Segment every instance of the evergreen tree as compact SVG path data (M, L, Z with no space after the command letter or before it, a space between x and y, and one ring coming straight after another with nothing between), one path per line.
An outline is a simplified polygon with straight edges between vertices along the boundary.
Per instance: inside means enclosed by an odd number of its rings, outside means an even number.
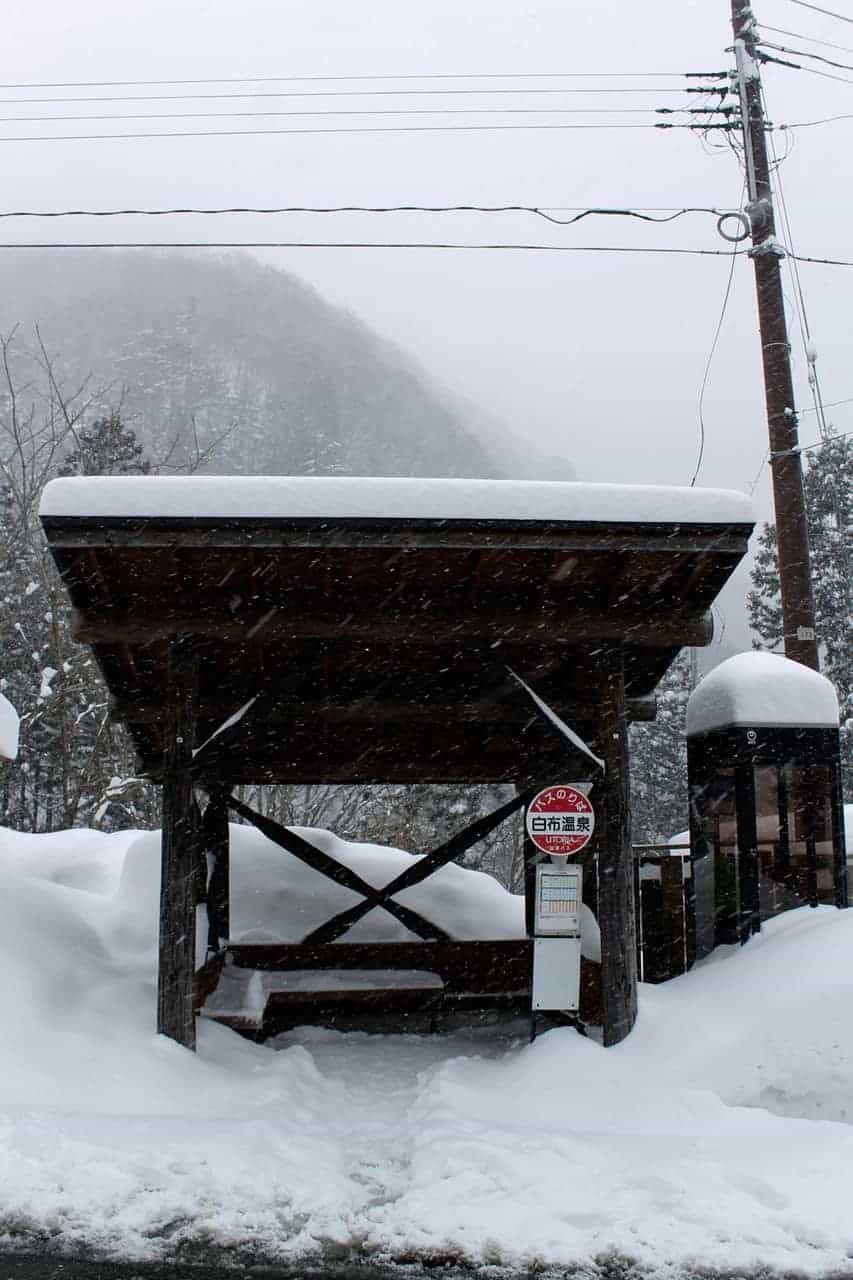
M3 657L2 686L21 714L20 756L0 772L0 821L24 831L47 831L92 821L100 806L107 826L133 824L152 817L150 799L133 797L133 805L100 804L110 778L131 772L133 756L123 729L110 723L107 713L107 693L90 649L71 640L67 594L45 546L37 513L42 486L55 474L145 474L151 469L135 436L114 412L84 428L87 402L65 396L44 349L41 371L47 374L47 411L39 412L39 399L26 405L19 390L32 366L32 357L15 344L14 337L0 340L6 360L6 389L0 396L0 641ZM31 384L39 388L38 373Z
M63 476L86 475L95 476L112 475L149 474L152 465L144 456L144 451L133 430L124 425L119 413L111 413L107 416L100 418L89 428L83 429L76 434L77 446L67 455L59 472Z
M853 568L853 439L832 435L811 455L803 481L809 534L816 621L822 671L836 686L841 712L841 742L843 777L846 798L853 796L853 586L851 582ZM775 526L767 523L761 532L752 575L753 588L748 597L750 622L766 649L780 649L783 641Z

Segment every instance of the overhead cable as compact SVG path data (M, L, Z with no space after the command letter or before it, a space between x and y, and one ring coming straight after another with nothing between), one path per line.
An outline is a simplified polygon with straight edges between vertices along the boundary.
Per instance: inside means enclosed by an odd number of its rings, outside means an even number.
M835 441L853 437L853 431L839 433L834 432L826 438L804 445L799 445L793 452L802 454L818 451ZM765 468L771 457L769 449L765 454L761 464L755 476L748 486L750 495L752 495ZM813 410L807 409L802 412L812 412Z
M838 440L849 438L853 435L853 431L839 433L833 433L827 438L805 445L800 446L800 452L810 452L819 450L829 443Z
M791 131L798 128L812 127L845 120L853 119L853 114L847 113L806 121L799 121L788 124L780 123L775 127L781 131Z
M731 262L718 320L704 370L698 398L698 412L700 433L698 454L693 474L688 487L694 487L702 466L705 451L706 431L704 416L704 400L711 369L727 313L733 283L736 260L739 255L737 248L738 241L734 240L730 255ZM718 231L721 226L718 221Z
M853 397L851 397L831 402L825 402L822 408L827 409L842 406L848 404L853 403ZM800 412L803 413L811 413L817 411L812 407L807 407Z
M830 17L853 24L853 19L849 16L837 13L808 2L808 0L789 0L789 2L794 4Z
M26 142L135 140L161 138L191 138L220 137L325 135L505 131L555 131L670 129L695 130L701 128L727 129L728 125L704 126L682 123L614 123L600 124L536 123L514 124L471 124L356 126L348 128L323 126L312 128L162 131L119 133L20 135L0 136L0 144Z
M626 217L653 223L668 223L688 214L704 213L717 217L737 216L730 210L710 207L686 207L664 211L666 216L657 216L653 212L624 208L593 207L572 209L574 216L567 219L555 217L554 213L570 211L551 206L509 205L490 206L469 204L433 205L402 204L385 206L361 206L357 205L253 207L241 206L210 208L179 207L155 209L130 208L106 210L78 209L46 211L28 210L0 211L0 219L87 217L106 218L128 216L158 217L181 215L215 216L220 215L342 214L346 213L375 214L420 213L438 214L451 213L473 213L490 214L521 213L536 215L560 226L568 226L591 216Z
M759 25L762 30L766 30L791 37L800 40L804 40L808 42L835 49L842 52L853 53L853 47L849 47L841 45L835 42L783 29L761 22Z
M229 242L193 241L171 242L0 242L0 250L43 249L268 249L370 249L514 251L568 252L729 257L731 251L676 247L562 245L527 243L406 242L320 241L233 241ZM747 255L748 250L738 250L737 254Z
M853 80L813 67L781 60L759 51L757 56L760 62L773 64L806 72L815 76L846 84L853 84Z
M0 83L0 91L23 89L144 87L164 87L174 85L187 85L360 82L419 81L538 79L579 79L681 78L726 79L729 72L674 72L670 71L652 72L537 72L411 73L368 75L325 75L249 77L224 77L133 80L105 80L97 81Z
M728 88L711 87L706 90L690 87L665 87L637 88L621 86L601 88L590 87L580 88L501 88L341 90L288 91L283 93L253 91L249 92L106 95L0 98L0 106L65 103L232 100L253 100L307 98L422 97L544 96L623 94L643 94L647 95L695 93L704 91L722 94L728 93Z
M789 255L794 257L797 262L803 262L812 264L827 265L846 267L853 267L853 261L827 258L821 258L796 254Z
M1 242L0 249L114 249L133 248L156 249L252 248L335 249L412 249L568 252L598 252L602 253L730 257L730 251L679 247L558 245L526 243L405 242L317 241L240 241L222 242L200 241L164 242ZM798 255L793 255L798 262L846 267L853 267L853 261ZM750 256L751 250L736 250L737 256Z
M0 125L12 123L68 123L95 121L179 120L290 117L310 119L324 117L339 118L389 116L398 117L421 116L452 116L583 115L649 115L661 110L650 107L636 108L468 107L430 108L394 108L326 110L261 110L213 112L184 112L27 116L0 117ZM690 108L670 109L671 114L692 113Z
M810 58L838 69L849 70L853 71L853 64L842 63L829 59L822 55L802 50L790 48L786 46L763 40L759 41L761 48L768 48L795 56Z

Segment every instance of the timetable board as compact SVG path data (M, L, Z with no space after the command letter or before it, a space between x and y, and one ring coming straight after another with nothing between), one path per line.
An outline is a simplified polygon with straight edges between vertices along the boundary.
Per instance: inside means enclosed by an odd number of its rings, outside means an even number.
M568 866L561 868L549 865L541 865L537 867L534 934L541 935L574 936L580 933L580 910L582 887L582 870L580 866Z

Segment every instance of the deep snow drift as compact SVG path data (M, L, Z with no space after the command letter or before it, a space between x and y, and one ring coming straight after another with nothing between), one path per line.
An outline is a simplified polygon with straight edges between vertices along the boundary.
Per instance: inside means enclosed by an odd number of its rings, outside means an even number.
M802 909L777 919L744 948L719 951L696 971L659 988L642 987L639 1024L626 1043L607 1051L569 1031L552 1031L532 1045L480 1035L439 1038L346 1036L311 1029L287 1035L274 1048L255 1046L206 1021L195 1057L154 1033L157 837L73 832L36 837L0 831L0 998L5 1033L0 1044L0 1230L19 1247L31 1233L60 1247L83 1244L135 1258L167 1256L182 1245L242 1247L283 1259L445 1257L512 1266L583 1262L615 1252L661 1273L698 1263L723 1269L753 1267L853 1274L853 912ZM246 895L261 887L259 865L284 885L290 861L241 827L235 841L235 890L244 925L272 931L269 900L261 917ZM510 920L518 905L493 886L454 868L443 892L461 920L478 895ZM375 875L394 871L367 851Z

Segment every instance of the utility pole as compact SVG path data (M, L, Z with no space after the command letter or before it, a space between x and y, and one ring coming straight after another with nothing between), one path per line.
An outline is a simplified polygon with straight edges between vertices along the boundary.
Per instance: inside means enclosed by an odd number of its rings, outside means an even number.
M749 0L730 0L747 177L748 203L758 306L770 448L785 656L817 670L819 666L802 472L780 264L784 251L776 238L754 20Z

